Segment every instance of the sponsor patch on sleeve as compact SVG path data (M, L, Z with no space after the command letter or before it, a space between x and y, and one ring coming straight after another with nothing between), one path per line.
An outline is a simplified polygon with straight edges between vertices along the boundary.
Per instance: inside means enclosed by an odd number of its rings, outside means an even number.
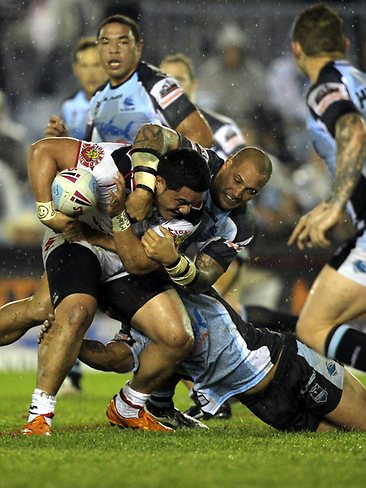
M173 78L166 78L156 83L151 92L152 94L159 104L163 110L165 109L173 103L180 97L184 94L183 90L179 86Z
M315 88L310 94L308 98L308 103L310 107L317 115L321 117L329 107L329 106L338 101L350 100L349 94L345 86L341 83L333 82L325 83Z

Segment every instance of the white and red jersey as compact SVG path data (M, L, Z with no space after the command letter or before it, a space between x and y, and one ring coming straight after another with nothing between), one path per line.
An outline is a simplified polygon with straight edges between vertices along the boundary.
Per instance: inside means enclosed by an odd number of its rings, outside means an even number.
M74 165L75 169L79 167L91 172L97 181L99 193L98 204L96 208L78 218L96 230L112 235L112 224L107 212L110 191L117 189L114 180L118 171L124 176L127 194L134 190L134 180L130 155L131 146L118 143L91 143L84 141L80 141L78 155ZM132 228L136 236L141 237L147 229L151 228L160 233L159 226L165 227L173 236L177 247L196 230L203 216L203 204L192 207L191 212L183 219L166 219L160 216L155 207L152 217L132 224ZM117 269L122 269L118 256L113 252L111 257L105 250L84 241L79 243L90 248L100 259L105 259L108 254L107 262L113 261L113 266L108 265L107 276L114 268L113 275ZM62 235L49 230L46 234L43 246L43 257L45 262L50 253L57 247L65 242Z

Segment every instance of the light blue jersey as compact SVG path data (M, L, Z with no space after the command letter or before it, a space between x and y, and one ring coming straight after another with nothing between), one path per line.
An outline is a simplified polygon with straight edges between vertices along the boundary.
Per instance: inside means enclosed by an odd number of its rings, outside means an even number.
M336 155L335 128L337 120L347 113L354 112L360 113L366 119L366 74L350 64L347 60L331 61L323 67L316 82L310 89L307 96L307 104L310 111L308 116L307 127L315 149L322 159L324 159L333 178L336 171ZM366 162L365 160L360 181L353 194L347 208L358 229L363 228L366 215ZM362 241L362 245L366 250L366 237Z
M215 414L221 405L231 397L249 390L257 385L265 378L276 362L284 345L284 338L279 334L269 334L253 327L249 324L244 324L238 316L231 316L230 312L219 299L209 295L187 295L182 293L181 297L190 318L195 338L194 348L178 368L178 372L190 376L194 382L194 388L202 409L207 413ZM139 355L150 341L146 336L132 328L130 333L136 342L131 347L136 369L139 361Z
M85 138L89 109L89 100L83 90L79 90L76 94L63 102L61 108L61 117L65 123L68 131L68 136L79 139L83 139Z
M157 123L174 129L196 109L174 79L165 75L151 65L141 62L136 70L129 79L117 86L111 86L109 82L95 94L90 103L90 111L86 138L94 142L109 141L129 144L133 142L136 135L141 126L146 123Z

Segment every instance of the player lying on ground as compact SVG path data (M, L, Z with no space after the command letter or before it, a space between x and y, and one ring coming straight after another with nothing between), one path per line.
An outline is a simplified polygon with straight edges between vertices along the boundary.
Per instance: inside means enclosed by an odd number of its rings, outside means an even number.
M225 401L232 397L236 397L263 421L280 430L293 431L309 430L318 432L331 429L366 430L366 390L354 376L336 361L327 359L300 342L291 334L281 334L259 329L243 321L220 296L213 291L207 294L193 295L179 293L190 316L195 338L195 346L183 363L177 367L177 373L191 378L194 382L194 391L203 411L213 415ZM133 329L131 333L135 342L131 344L117 338L104 345L98 341L84 340L79 357L84 362L95 369L123 373L139 368L139 354L150 341L146 336ZM107 416L111 424L120 426L119 415L112 400L107 410ZM169 390L175 385L169 384Z

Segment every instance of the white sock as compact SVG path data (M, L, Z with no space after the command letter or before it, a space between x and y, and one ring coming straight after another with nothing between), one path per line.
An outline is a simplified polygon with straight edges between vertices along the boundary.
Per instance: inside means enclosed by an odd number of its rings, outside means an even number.
M133 389L129 386L129 381L124 386L120 393L116 396L115 403L118 413L122 416L128 418L138 418L140 410L143 408L147 400L150 396L150 394L145 394L137 391Z
M29 413L28 422L32 421L36 417L39 415L43 415L47 422L51 427L52 423L52 419L54 415L55 410L56 398L55 396L49 395L45 392L39 389L35 389L32 397L32 401L29 409Z

